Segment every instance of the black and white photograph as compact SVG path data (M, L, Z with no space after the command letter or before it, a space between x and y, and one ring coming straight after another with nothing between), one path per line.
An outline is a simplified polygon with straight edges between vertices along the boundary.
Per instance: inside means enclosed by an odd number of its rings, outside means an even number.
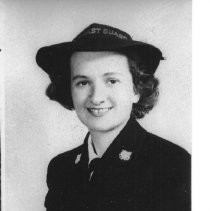
M190 211L192 207L191 198L192 111L192 2L188 0L175 1L171 0L117 0L113 1L79 0L44 1L38 0L8 0L5 4L6 23L4 33L6 35L5 50L6 57L4 79L5 102L4 141L4 193L2 210L9 211Z

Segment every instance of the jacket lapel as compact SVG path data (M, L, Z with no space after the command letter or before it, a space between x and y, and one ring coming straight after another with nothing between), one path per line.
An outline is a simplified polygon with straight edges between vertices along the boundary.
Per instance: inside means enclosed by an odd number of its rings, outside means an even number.
M144 130L134 118L130 118L126 125L115 139L111 144L104 154L101 159L101 163L100 167L101 171L101 174L109 174L109 172L105 172L106 166L111 167L109 170L113 169L113 170L130 165L130 163L142 154L143 146L145 142L147 132ZM75 165L76 175L80 175L78 181L82 179L84 183L88 181L88 159L89 161L88 154L88 142L89 132L85 138L84 143L81 148L81 150L78 154L75 160Z
M140 152L145 141L146 136L146 132L138 123L134 118L130 118L123 130L122 130L109 147L102 157L103 162L108 162L113 164L114 165L124 166L129 165L129 164Z
M93 187L98 195L102 194L101 198L113 198L113 196L125 196L125 198L131 198L135 185L134 176L139 169L139 165L141 165L141 161L139 164L139 158L141 155L141 151L142 151L146 136L146 131L140 126L136 120L131 118L127 124L124 128L115 139L109 147L102 157L96 174L93 174L92 181ZM144 183L144 178L137 178L140 183Z

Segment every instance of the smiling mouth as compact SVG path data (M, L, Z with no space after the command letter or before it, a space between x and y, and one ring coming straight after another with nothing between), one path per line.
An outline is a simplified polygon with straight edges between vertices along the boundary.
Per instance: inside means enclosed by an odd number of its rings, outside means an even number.
M94 116L99 117L104 115L112 109L112 107L108 107L110 108L87 108L88 111Z

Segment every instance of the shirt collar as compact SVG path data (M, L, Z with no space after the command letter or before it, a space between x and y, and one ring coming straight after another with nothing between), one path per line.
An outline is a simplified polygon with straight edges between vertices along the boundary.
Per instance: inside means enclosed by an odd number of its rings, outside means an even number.
M95 147L94 149L94 145L91 138L91 135L89 135L88 140L88 152L89 158L88 165L93 159L97 158L101 158L100 157L96 152Z

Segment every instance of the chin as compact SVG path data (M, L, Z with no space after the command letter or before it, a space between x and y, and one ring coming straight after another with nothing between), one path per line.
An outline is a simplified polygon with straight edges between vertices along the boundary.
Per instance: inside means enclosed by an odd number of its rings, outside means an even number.
M87 124L87 121L84 125L90 130L88 131L103 132L107 132L113 129L114 127L114 126L104 123L104 122L100 124L101 123L95 122L90 122L92 123L88 122Z
M123 121L116 122L110 121L100 121L96 120L98 121L93 121L84 123L87 127L90 130L88 131L103 132L109 132L114 130L120 126L121 126L127 122Z
M99 132L108 132L112 131L117 127L112 126L114 127L110 127L104 126L105 127L101 126L102 127L98 126L97 127L93 127L89 128L90 131Z

